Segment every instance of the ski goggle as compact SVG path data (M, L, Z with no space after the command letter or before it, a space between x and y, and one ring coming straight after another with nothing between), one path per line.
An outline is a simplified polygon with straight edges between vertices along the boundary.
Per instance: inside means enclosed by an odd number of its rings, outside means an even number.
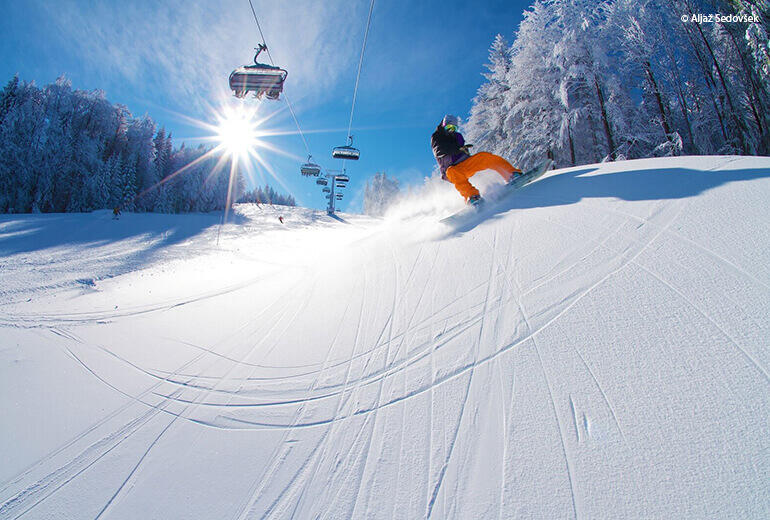
M457 130L457 126L453 124L448 124L444 127L447 132L454 132Z

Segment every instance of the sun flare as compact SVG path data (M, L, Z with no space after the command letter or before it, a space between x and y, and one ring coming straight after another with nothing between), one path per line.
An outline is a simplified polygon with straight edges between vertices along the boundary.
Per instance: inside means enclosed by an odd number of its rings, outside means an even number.
M282 110L275 110L265 114L260 114L261 104L240 103L234 106L227 98L219 107L208 106L212 116L208 121L198 120L179 113L174 114L191 125L206 131L204 135L189 140L215 144L202 155L184 165L160 181L157 185L165 183L192 170L195 166L213 158L215 162L206 182L229 169L229 182L232 189L239 175L243 178L247 186L256 186L266 184L269 178L287 192L291 191L285 180L272 163L272 156L284 156L300 163L303 158L269 142L271 138L297 134L297 132L282 129L271 126L269 122L282 113ZM225 211L226 215L232 190L228 188L228 201Z
M230 155L238 157L246 157L258 144L257 140L258 134L257 128L258 124L254 117L254 114L245 110L238 110L223 114L219 119L219 124L217 128L217 139L220 143L220 146L226 150Z

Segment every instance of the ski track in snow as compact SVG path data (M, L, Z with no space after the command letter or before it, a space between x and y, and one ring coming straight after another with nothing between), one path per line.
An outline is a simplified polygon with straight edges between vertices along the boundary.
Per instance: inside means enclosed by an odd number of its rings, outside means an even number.
M726 178L705 191L659 200L568 199L570 170L553 172L524 190L488 219L453 231L424 216L392 222L345 215L352 227L301 209L237 208L242 221L222 228L222 249L211 248L212 228L146 256L166 238L163 216L127 216L119 221L87 221L87 226L133 226L131 218L143 219L141 235L114 243L68 243L55 250L23 251L15 234L0 235L0 250L16 251L0 319L2 402L9 411L2 445L19 446L0 475L0 518L174 518L474 518L691 517L758 518L770 515L768 438L770 337L770 280L765 266L748 261L770 251L769 236L750 236L753 222L767 219L768 175L731 182L730 171L770 169L768 158L660 159L601 165L583 175L612 187L613 175L676 163ZM735 202L733 227L702 209ZM52 397L58 405L54 414L35 413ZM111 275L86 275L88 261ZM728 246L737 233L745 239L740 251ZM279 210L292 228L275 225ZM118 271L122 249L132 258Z

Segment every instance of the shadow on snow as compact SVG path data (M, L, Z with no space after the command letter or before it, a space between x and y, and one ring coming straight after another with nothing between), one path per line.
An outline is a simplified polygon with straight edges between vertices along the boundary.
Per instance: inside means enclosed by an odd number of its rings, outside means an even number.
M728 170L701 170L685 168L668 168L627 170L596 175L587 175L600 169L592 167L575 170L544 178L522 188L499 203L494 203L483 211L482 215L471 217L465 222L455 227L452 233L464 233L474 228L483 221L499 218L505 213L512 210L575 204L586 198L613 198L630 201L678 199L696 196L721 185L733 182L753 180L770 176L770 169L760 168Z
M132 240L146 243L146 247L140 247L135 251L127 254L126 263L147 263L151 261L155 253L161 249L181 243L219 225L222 220L222 213L192 214L125 213L119 220L114 220L110 211L103 210L91 213L33 214L10 214L0 215L0 256L30 253L47 249L71 246L80 247L96 247L125 240ZM239 215L230 213L228 223L242 224L245 219Z

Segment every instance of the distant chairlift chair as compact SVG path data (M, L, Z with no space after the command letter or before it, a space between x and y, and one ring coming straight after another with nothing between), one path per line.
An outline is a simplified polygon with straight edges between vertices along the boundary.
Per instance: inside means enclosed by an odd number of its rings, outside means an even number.
M301 166L301 174L304 176L319 176L321 171L321 167L317 164L312 161L312 156L308 156L308 162Z

